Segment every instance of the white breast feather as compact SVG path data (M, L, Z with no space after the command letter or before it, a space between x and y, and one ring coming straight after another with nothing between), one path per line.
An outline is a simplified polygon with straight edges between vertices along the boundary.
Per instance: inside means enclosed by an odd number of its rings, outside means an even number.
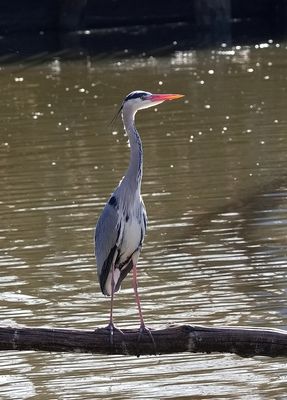
M124 229L122 242L121 247L121 251L122 257L121 257L123 261L129 257L134 251L136 251L140 244L141 238L141 227L137 218L133 217L131 217L126 224Z

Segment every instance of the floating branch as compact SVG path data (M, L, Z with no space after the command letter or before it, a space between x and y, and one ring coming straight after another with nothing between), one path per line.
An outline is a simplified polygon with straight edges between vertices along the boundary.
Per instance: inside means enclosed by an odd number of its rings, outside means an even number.
M110 332L104 328L99 328L93 331L87 330L43 328L26 328L0 327L0 350L29 350L55 352L69 352L103 354L141 355L166 354L185 352L198 353L234 353L242 357L263 356L276 357L287 356L287 331L271 329L221 327L217 328L210 327L182 325L169 327L165 329L151 330L154 342L146 332L139 337L138 330L125 329L120 332L116 330L113 337L113 344L111 344Z

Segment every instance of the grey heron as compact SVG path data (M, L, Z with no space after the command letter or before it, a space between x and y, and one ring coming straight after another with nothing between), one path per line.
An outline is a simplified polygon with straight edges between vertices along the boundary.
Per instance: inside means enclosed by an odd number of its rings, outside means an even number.
M122 115L123 125L129 139L130 147L130 159L128 168L124 176L106 204L97 222L95 233L95 252L98 277L102 293L111 297L109 325L111 339L115 328L113 320L113 305L114 295L120 288L122 281L132 269L132 280L140 321L140 334L145 331L149 331L145 326L138 290L137 275L137 262L142 246L147 226L147 217L145 207L141 195L141 189L143 158L143 152L141 138L135 126L135 114L139 110L155 106L167 100L177 99L184 96L177 94L154 94L143 91L132 91L124 100L119 111Z

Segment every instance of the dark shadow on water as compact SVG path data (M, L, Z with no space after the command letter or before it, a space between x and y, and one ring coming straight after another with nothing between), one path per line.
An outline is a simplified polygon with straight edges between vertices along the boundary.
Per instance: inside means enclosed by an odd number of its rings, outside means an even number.
M47 32L41 31L37 33L12 33L0 37L0 64L30 61L30 57L40 63L55 57L65 59L76 59L85 56L95 56L100 55L106 57L151 56L162 56L171 54L177 50L185 50L216 47L223 43L230 45L250 45L271 39L278 41L284 40L285 34L274 25L253 21L238 21L231 24L228 28L212 30L196 30L193 25L186 22L169 23L158 25L140 25L68 32Z
M245 214L245 220L249 222L252 220L252 214L255 212L260 212L261 210L272 209L276 209L276 204L281 193L281 201L284 196L287 200L287 177L280 177L280 178L270 181L259 187L250 194L244 194L236 198L235 200L225 204L221 207L213 211L205 213L204 214L194 218L193 223L193 229L202 229L211 223L212 220L220 215L231 213L240 213L241 215ZM273 200L274 204L271 204Z
M247 257L250 265L256 268L267 268L269 264L280 262L286 258L287 209L287 177L285 176L266 183L256 189L251 193L245 193L235 199L234 201L228 202L220 207L202 214L193 216L192 223L188 226L182 229L182 239L185 240L188 236L192 239L199 240L201 244L197 250L197 245L191 245L190 249L190 253L194 256L202 257L202 243L206 243L207 247L212 243L215 248L219 245L224 253L238 258L238 263L242 256Z

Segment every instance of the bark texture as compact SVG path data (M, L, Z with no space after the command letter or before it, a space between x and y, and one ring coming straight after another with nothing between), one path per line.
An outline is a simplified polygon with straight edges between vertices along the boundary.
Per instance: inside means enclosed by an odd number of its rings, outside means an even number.
M56 329L50 328L26 328L0 327L0 350L27 350L57 352L75 352L101 354L144 355L180 353L180 352L203 353L234 353L242 357L264 356L275 357L287 357L287 331L271 329L234 327L210 327L184 325L180 326L173 326L163 329L151 330L152 337L144 331L140 336L138 330L125 329L121 331L115 330L111 341L110 331L104 328L99 328L95 330Z

